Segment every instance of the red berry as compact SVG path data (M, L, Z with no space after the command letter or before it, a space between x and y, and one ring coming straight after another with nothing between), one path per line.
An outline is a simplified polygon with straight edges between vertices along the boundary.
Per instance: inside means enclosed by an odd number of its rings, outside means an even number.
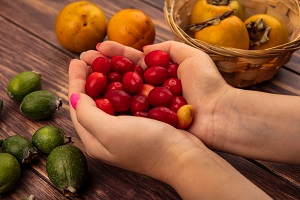
M124 88L122 84L123 83L117 82L112 82L108 84L106 88L105 92L107 92L111 90L117 90L115 89L120 90L124 90Z
M117 72L112 72L107 76L108 82L122 82L122 78L123 78L121 74Z
M147 68L144 73L144 76L145 82L151 84L155 86L162 85L168 78L168 73L166 68L157 66L152 66L154 67Z
M131 97L129 94L122 90L110 90L105 94L104 98L108 99L111 103L116 113L117 112L122 112L126 111L130 108L131 104Z
M168 65L167 69L169 77L172 78L177 78L178 77L177 74L178 68L178 64L174 63L170 63L172 64Z
M146 97L142 95L136 95L134 96L133 96L130 109L133 114L137 112L148 112L149 110L150 105L147 97Z
M139 94L140 94L148 98L149 92L155 87L153 85L149 84L143 84L141 88L140 89Z
M97 57L93 62L91 66L92 70L92 72L100 72L105 75L108 75L110 72L110 62L107 58L103 57Z
M151 52L147 53L144 59L145 63L148 67L156 66L167 67L169 64L171 60L169 54L166 52L159 50L155 50Z
M107 81L106 76L99 72L92 72L88 77L86 82L85 87L86 94L92 98L95 98L101 95L104 91L106 87L107 83Z
M122 83L126 91L132 94L138 93L143 84L143 81L141 77L138 73L134 72L128 72L124 74L122 81Z
M176 78L171 78L167 80L166 80L163 85L163 87L165 87L171 91L174 96L180 96L182 93L182 85L180 80Z
M144 69L139 65L135 65L134 70L134 72L138 73L143 79L144 73Z
M178 117L176 113L172 110L166 107L156 107L154 108L153 108L149 111L148 116L149 118L161 121L169 124L173 126L173 127L177 127L178 125Z
M108 114L113 115L114 115L114 110L112 105L109 101L108 99L102 98L98 98L100 99L96 99L95 102L97 107Z
M132 115L136 116L141 117L146 117L147 119L148 115L148 112L143 112L137 111L139 112L136 112Z
M157 107L162 106L169 107L173 98L174 98L173 94L167 88L163 87L154 87L149 93L148 98L150 103L153 107Z
M177 96L173 98L171 102L170 107L174 112L178 112L176 111L182 106L187 104L187 101L181 96Z
M121 74L125 74L126 72L133 71L134 69L134 65L132 61L125 57L121 56L113 56L111 60L111 66L112 70Z

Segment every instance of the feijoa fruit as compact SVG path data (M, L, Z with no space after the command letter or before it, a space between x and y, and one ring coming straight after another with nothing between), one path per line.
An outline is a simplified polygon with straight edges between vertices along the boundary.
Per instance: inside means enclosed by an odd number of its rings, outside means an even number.
M87 161L82 151L74 145L67 144L54 148L48 156L46 162L46 171L51 182L62 191L65 196L76 196L78 191L81 187L85 181L87 176Z
M15 135L5 138L2 145L2 150L4 153L8 153L14 156L20 163L24 164L29 163L34 159L36 158L38 152L29 139L21 135Z
M25 71L18 74L11 79L7 87L7 93L10 98L15 100L19 102L21 102L24 97L28 94L34 91L40 90L42 85L42 81L41 76L40 74L34 71Z
M32 138L32 142L35 147L40 151L43 153L48 154L52 151L55 147L63 145L68 143L71 142L71 137L66 136L64 132L60 127L54 126L48 125L50 126L44 126L40 128L33 134Z
M8 153L0 153L0 194L5 193L9 191L14 188L18 181L20 177L21 173L21 168L19 163L17 159L12 155Z
M20 108L23 114L28 118L34 120L40 120L48 118L56 111L62 106L62 99L53 93L49 91L43 90L38 90L40 91L35 91L25 96L21 103Z

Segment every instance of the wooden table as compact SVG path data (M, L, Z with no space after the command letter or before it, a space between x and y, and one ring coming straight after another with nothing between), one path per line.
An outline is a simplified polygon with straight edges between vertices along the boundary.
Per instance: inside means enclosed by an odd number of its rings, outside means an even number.
M71 2L71 0L0 0L0 98L4 100L4 107L0 119L0 139L11 135L20 134L30 138L39 127L46 125L54 125L62 127L67 134L72 136L74 143L84 151L84 148L78 137L70 119L67 94L68 90L68 65L70 60L80 55L71 53L63 48L56 39L54 28L55 18L61 8ZM179 195L169 186L151 178L113 167L87 157L89 168L88 181L80 193L80 198L89 200L94 199L180 199ZM275 199L300 199L300 166L291 165L246 159L224 153L218 153L244 175ZM6 93L6 88L9 81L15 74L26 70L35 70L42 73L44 89L54 92L63 99L63 106L51 119L40 121L31 121L25 118L19 111L19 104L9 99ZM45 156L41 155L38 160L31 165L23 168L21 178L17 186L9 193L1 196L0 199L23 199L32 194L36 196L38 200L64 199L63 195L53 185L48 179L45 169ZM139 8L148 14L153 20L157 29L156 43L173 39L173 35L164 19L163 10L164 0L133 0L129 1L119 0L106 1L102 0L91 0L103 9L108 19L119 10L125 8ZM279 70L278 74L271 80L248 89L291 95L300 95L300 52L298 51L293 56L290 62Z

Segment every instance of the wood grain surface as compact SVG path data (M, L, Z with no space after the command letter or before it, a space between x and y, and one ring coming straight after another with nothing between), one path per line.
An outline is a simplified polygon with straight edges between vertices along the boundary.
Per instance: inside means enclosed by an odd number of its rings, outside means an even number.
M54 30L55 19L59 11L73 0L0 0L0 97L5 102L0 119L0 139L11 135L20 134L30 139L35 131L40 127L46 125L55 125L60 127L73 138L74 144L86 152L74 128L69 115L68 92L68 64L71 59L80 56L64 49L57 40ZM168 185L152 178L114 167L92 159L86 155L88 160L89 171L87 184L80 191L78 199L105 199L181 199L174 189ZM251 160L220 152L217 152L244 175L275 199L300 199L300 166L289 165L262 161ZM48 90L58 95L63 101L63 106L50 119L39 121L32 121L23 116L19 109L19 103L12 101L6 94L8 81L15 75L26 70L34 70L42 73L43 89ZM46 155L42 155L31 165L23 166L21 179L15 189L8 193L0 196L0 199L24 199L33 193L38 200L66 199L62 194L50 181L47 176L45 167ZM90 0L102 8L108 19L119 10L126 8L138 8L148 14L154 22L156 30L156 43L173 39L173 35L164 19L163 9L164 1L160 0L134 0L130 1L118 0L105 1L101 0ZM246 89L288 95L300 95L300 55L299 51L294 53L291 60L287 65L282 67L273 79Z

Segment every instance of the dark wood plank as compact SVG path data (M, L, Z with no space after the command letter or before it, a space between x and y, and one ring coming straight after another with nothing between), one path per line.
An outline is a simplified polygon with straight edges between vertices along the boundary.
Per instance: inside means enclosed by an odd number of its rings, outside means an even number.
M300 198L300 191L299 182L296 184L292 184L289 180L284 177L280 177L280 179L276 173L270 175L269 170L264 168L257 169L252 165L257 166L256 161L249 160L249 162L240 162L240 158L232 156L228 154L224 153L218 153L236 168L246 177L251 181L258 186L272 197L272 199L277 199L279 200L286 199L284 200L293 199L295 200ZM288 168L288 165L283 165L287 168ZM291 169L289 168L288 172Z
M300 77L298 74L291 71L287 69L282 67L283 68L280 68L277 74L270 80L253 86L248 89L278 94L292 95L296 95L299 96L300 94Z
M299 64L300 58L300 50L299 50L295 52L294 52L290 61L285 66L289 69L295 72L299 75L300 75L300 68Z

